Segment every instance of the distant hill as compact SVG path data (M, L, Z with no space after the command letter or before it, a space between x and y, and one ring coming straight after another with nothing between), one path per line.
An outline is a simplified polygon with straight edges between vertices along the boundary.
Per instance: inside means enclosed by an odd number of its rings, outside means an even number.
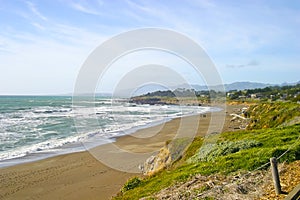
M208 90L208 86L203 85L191 84L192 85L187 84L183 84L174 86L169 88L165 87L155 84L151 85L146 85L141 88L138 88L138 90L132 89L127 89L123 90L115 91L114 96L124 97L137 96L157 91L175 90L179 88L192 89L196 91L203 91ZM293 83L271 84L262 83L256 82L250 82L244 81L246 82L235 82L228 84L211 86L209 89L217 91L221 91L224 86L225 90L225 91L238 90L254 89L263 88L271 86L279 86L296 85L300 83L300 81ZM97 93L96 96L110 96L113 94L107 93Z
M255 82L236 82L228 84L224 84L225 91L237 90L254 89L263 88L271 86L281 86L296 85L300 83L300 81L293 83L285 83L287 82L280 84L270 84ZM196 90L197 91L208 90L208 87L203 85L191 85L185 84L183 85L179 85L171 89L182 88L191 88ZM216 91L220 91L221 90L223 86L221 85L214 85L216 86L212 86L209 88Z
M251 89L264 88L270 86L274 86L271 84L260 83L254 82L236 82L229 84L225 84L225 87L226 91L235 90L240 90Z
M269 86L273 86L272 84L268 84L255 82L233 82L235 83L225 84L224 83L224 87L225 91L236 90L254 89L260 88L264 88ZM208 90L208 87L209 86L199 85L190 85L187 84L183 85L175 86L178 88L192 88L196 90L197 91ZM217 91L218 91L222 90L223 86L221 85L214 85L209 88L210 89Z

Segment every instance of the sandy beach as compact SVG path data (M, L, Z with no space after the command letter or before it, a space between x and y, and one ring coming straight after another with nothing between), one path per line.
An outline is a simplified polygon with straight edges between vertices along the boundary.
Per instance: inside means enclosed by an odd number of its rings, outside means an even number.
M11 199L73 199L109 199L119 191L129 177L140 174L127 173L113 169L103 164L87 151L58 156L30 163L22 164L6 168L0 169L0 199L6 200ZM164 124L140 130L133 134L133 136L130 135L117 138L115 145L122 149L136 153L153 151L157 150L163 146L167 140L171 140L180 128L189 133L189 125L198 120L199 124L197 135L207 135L209 124L210 126L209 132L213 132L214 127L218 124L210 124L211 113L206 115L185 117L185 126L182 128L181 118L174 119ZM225 124L223 130L230 130L229 125L230 118L229 114L242 106L227 106ZM143 136L152 132L158 132L155 136L148 138L139 138L133 137L134 135ZM94 151L104 153L107 151L107 146L103 145L96 148ZM216 112L216 116L222 118L222 112ZM124 165L121 161L119 165Z

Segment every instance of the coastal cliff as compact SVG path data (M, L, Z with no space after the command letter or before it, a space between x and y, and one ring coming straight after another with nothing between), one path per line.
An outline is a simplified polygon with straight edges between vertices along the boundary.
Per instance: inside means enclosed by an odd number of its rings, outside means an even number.
M244 128L235 129L234 132L226 132L219 134L214 134L204 137L196 137L189 147L176 159L172 159L172 145L167 144L161 149L157 155L150 158L144 163L144 177L134 178L140 181L128 190L123 190L113 199L191 199L195 198L200 199L268 199L273 198L283 199L285 195L276 195L272 186L272 181L269 169L269 160L272 156L278 158L282 181L282 189L287 192L291 191L295 185L300 182L300 175L298 168L300 157L300 143L299 139L300 127L299 121L300 113L300 105L296 103L258 103L250 105L240 114L241 118L235 118L235 123L242 122L242 118L246 118L248 122ZM231 113L227 113L232 119L236 116L230 116Z

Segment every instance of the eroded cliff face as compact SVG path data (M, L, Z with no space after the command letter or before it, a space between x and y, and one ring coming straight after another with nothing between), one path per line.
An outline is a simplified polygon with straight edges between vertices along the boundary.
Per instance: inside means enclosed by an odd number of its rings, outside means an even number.
M142 164L141 163L140 167L141 170L144 175L150 176L168 167L174 162L181 158L189 144L191 143L192 139L193 138L176 138L170 142L166 142L165 146L161 148L157 154L150 157Z
M167 145L166 145L162 148L161 148L157 155L154 155L148 158L143 165L139 166L142 171L144 175L150 176L167 167L172 163L171 154Z

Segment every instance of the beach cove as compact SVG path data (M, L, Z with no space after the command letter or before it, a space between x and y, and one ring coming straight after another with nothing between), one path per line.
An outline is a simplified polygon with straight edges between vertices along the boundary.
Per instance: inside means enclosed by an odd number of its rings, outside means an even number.
M49 158L38 161L0 169L0 188L1 192L0 199L109 199L119 191L128 178L137 175L112 169L103 164L92 156L88 151L83 152L72 153ZM172 139L180 125L181 118L177 118L165 123L163 127L161 125L139 130L134 134L143 134L148 131L160 130L158 134L153 137L145 139L137 139L134 143L131 135L128 135L117 138L115 144L129 151L145 152L158 149L164 146L166 141ZM210 112L204 117L200 117L199 126L197 131L197 135L206 135L210 122ZM242 106L238 105L236 106L227 106L226 111L226 118L223 131L232 129L234 127L229 127L231 117L230 114ZM185 117L187 127L180 127L188 131L188 123L194 123L200 116L189 116ZM106 145L97 146L97 151L101 152L105 152ZM219 113L222 118L222 112L217 112L217 117ZM212 123L210 127L215 126Z

